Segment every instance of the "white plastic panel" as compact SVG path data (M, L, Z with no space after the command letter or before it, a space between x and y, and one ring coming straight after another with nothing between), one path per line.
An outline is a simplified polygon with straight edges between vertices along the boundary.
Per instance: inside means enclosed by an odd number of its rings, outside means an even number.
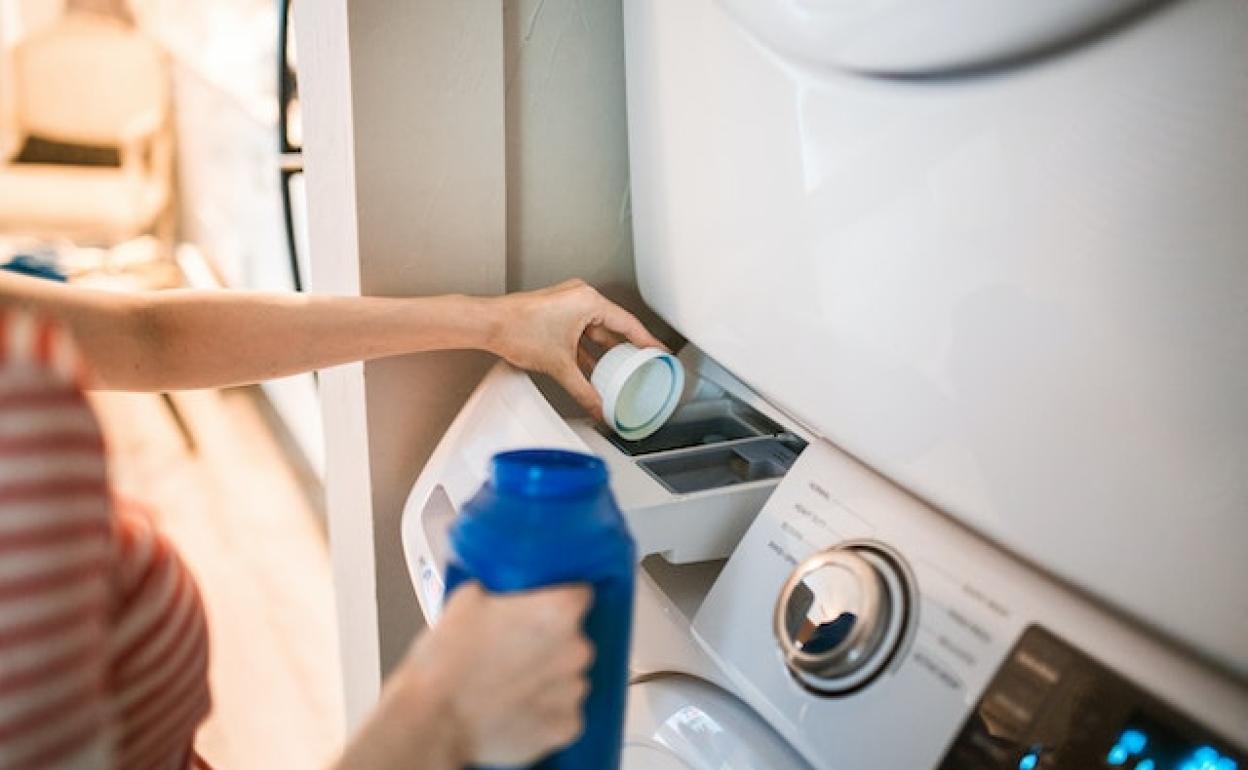
M724 366L821 434L966 523L1237 671L1248 676L1248 516L1248 258L1248 143L1248 4L1234 0L1199 0L1173 5L1092 46L1010 74L956 82L890 83L795 68L754 42L714 0L629 0L625 4L633 206L639 284L649 303Z
M874 2L838 2L827 0L720 0L721 4L760 39L780 53L806 62L836 66L867 73L912 75L936 73L987 66L1032 55L1089 37L1136 9L1156 2L1152 0L909 0L878 0Z
M539 392L528 376L500 362L487 374L447 430L408 495L401 518L400 532L409 574L426 621L432 624L439 618L442 607L447 550L446 539L451 524L464 504L475 494L489 477L491 459L497 452L536 447L588 451L585 445Z

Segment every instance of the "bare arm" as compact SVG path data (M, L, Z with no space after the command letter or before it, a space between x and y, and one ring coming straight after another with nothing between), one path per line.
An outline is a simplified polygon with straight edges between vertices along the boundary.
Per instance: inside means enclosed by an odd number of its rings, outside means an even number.
M71 329L102 388L131 390L168 390L248 383L356 360L434 349L486 348L494 325L493 308L486 299L457 296L405 299L346 297L249 292L184 290L131 294L99 291L0 273L0 292L6 300L64 321Z
M95 374L99 388L159 391L244 384L348 362L422 351L473 348L494 352L520 366L554 375L590 412L597 412L597 397L577 367L578 347L583 334L599 343L625 337L640 345L660 345L636 319L578 280L537 292L488 299L458 295L414 298L345 297L250 292L181 290L131 294L97 291L0 272L0 303L16 304L68 324Z
M528 766L547 752L572 742L583 729L581 708L588 689L587 673L595 651L580 629L592 595L585 587L564 586L531 592L493 596L471 582L451 594L440 622L416 640L408 655L387 681L379 703L332 770L396 770L403 767L424 770L459 770L467 766Z

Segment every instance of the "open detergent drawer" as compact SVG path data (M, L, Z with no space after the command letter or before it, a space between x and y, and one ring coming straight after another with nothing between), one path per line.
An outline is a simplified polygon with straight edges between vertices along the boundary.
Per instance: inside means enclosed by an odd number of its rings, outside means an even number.
M610 470L612 490L636 540L639 559L658 554L673 565L727 558L773 490L805 447L808 440L729 374L690 346L680 355L689 375L681 405L663 428L643 441L627 442L573 409L554 406L564 400L556 393L546 394L529 375L501 362L488 373L451 425L410 492L403 511L401 529L406 560L426 619L435 620L441 608L448 528L459 510L487 479L490 458L500 450L543 447L589 452L604 458Z

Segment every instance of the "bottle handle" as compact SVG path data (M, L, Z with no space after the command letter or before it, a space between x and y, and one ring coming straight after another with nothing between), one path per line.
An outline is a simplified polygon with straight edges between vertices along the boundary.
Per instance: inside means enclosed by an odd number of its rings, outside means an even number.
M436 622L441 613L446 587L444 576L448 560L449 546L449 532L458 512L444 486L436 484L421 508L415 533L418 549L417 564L417 588L420 600L431 623Z

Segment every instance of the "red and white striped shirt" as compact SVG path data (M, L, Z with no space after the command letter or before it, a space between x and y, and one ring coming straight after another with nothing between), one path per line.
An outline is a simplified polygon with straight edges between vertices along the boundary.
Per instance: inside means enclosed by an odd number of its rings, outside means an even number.
M168 542L136 511L112 499L107 483L104 447L99 427L81 393L82 369L69 338L53 325L19 313L0 310L0 770L51 768L58 770L185 770L198 764L192 748L196 728L209 712L207 631L201 601L191 575Z

